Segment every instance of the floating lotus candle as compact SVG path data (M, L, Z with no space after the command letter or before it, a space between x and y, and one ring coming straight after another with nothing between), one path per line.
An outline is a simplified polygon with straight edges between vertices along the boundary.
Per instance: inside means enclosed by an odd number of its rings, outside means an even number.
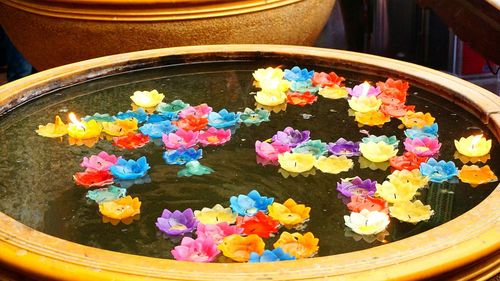
M293 153L286 152L283 154L278 154L278 161L282 169L283 169L289 172L296 173L300 173L305 172L312 169L316 160L316 158L313 154Z
M199 132L187 131L183 129L178 129L175 133L163 134L162 136L162 140L164 144L167 149L172 149L174 150L182 147L187 148L197 145Z
M380 94L380 90L378 87L376 88L372 86L367 82L366 81L361 84L354 86L354 88L347 88L348 93L353 97L361 97L372 96L376 96Z
M336 86L332 86L334 87L325 87L318 90L320 91L317 93L325 98L332 99L338 99L345 98L348 96L348 92L346 88L344 87Z
M368 112L355 112L354 115L355 117L355 121L359 123L358 126L362 127L363 125L372 126L381 126L386 123L390 121L390 116L386 115L383 113L379 111L370 111Z
M132 96L130 97L135 104L140 107L147 108L155 107L159 104L161 103L165 96L157 91L158 90L154 90L150 91L138 91L134 92Z
M469 157L480 157L488 154L491 149L492 144L492 140L486 140L481 134L476 136L470 136L466 138L461 137L459 141L456 140L454 141L457 151L462 154Z
M202 210L194 210L194 214L197 220L201 223L206 225L217 224L223 222L227 222L225 223L231 224L235 223L237 218L237 214L233 212L231 208L225 208L219 204L217 204L212 208L202 208Z
M365 158L373 162L383 162L388 160L396 155L398 151L393 145L390 145L384 142L371 142L367 143L360 143L360 151Z
M108 171L111 166L116 164L117 162L121 157L118 157L114 155L111 155L104 151L101 151L99 154L90 156L89 158L84 156L83 160L80 165L81 166L90 170L104 171Z
M263 122L268 122L270 121L269 117L271 113L267 110L263 109L256 108L258 109L253 110L249 108L245 108L244 112L240 112L238 113L240 117L240 122L241 122L248 126L253 125L259 125Z
M99 204L105 202L113 201L121 198L125 197L126 193L126 188L122 188L111 185L112 186L110 186L106 188L102 188L93 190L89 190L86 195L87 198L94 201Z
M289 198L282 204L275 202L269 206L268 205L269 216L278 221L282 224L287 227L293 227L303 223L309 219L309 215L311 208L307 207L303 204L297 204L293 199Z
M430 158L427 162L420 165L420 170L421 174L429 178L430 181L440 183L451 179L459 173L455 165L452 161L447 162L443 160L438 162L434 158Z
M214 261L216 257L220 252L217 247L213 240L199 237L195 240L189 237L184 237L181 242L181 245L175 247L171 252L171 253L176 260L196 262L210 262Z
M190 148L187 149L182 147L176 150L169 150L163 153L163 157L167 164L174 165L184 165L189 162L196 160L198 160L203 157L202 156L203 152L202 149L198 149Z
M194 160L187 163L186 164L185 168L179 171L178 171L177 175L180 177L188 177L196 175L196 176L200 176L213 173L215 171L214 170L206 166L202 165L199 161L195 160Z
M352 97L352 98L348 100L348 103L351 109L352 109L359 112L364 112L364 113L372 111L377 111L382 103L382 101L376 98L378 97L374 96L361 96L359 97Z
M284 252L289 254L299 259L307 258L311 257L315 255L319 249L319 239L314 237L314 235L310 232L308 232L303 235L299 233L291 233L284 231L280 236L280 238L272 245L276 248L281 247Z
M136 134L131 132L127 134L127 135L119 137L113 137L113 145L117 146L121 148L130 149L136 149L142 147L149 142L149 136L138 133Z
M352 160L347 158L346 156L332 156L327 157L321 156L315 161L314 166L315 167L324 173L337 174L342 172L346 172L352 168L354 164Z
M313 85L318 86L324 87L328 87L341 86L342 82L345 81L345 78L337 75L335 72L326 73L324 72L314 72L313 76L311 80Z
M287 97L286 93L282 92L268 92L258 91L254 97L257 103L267 106L277 106L286 102Z
M151 123L147 123L140 127L139 129L143 134L155 139L162 138L163 134L168 134L177 130L178 128L169 121L161 121L163 122Z
M94 120L90 120L89 122L80 122L74 113L70 113L68 118L72 121L68 125L68 134L71 138L80 139L91 139L96 138L100 136L102 130L101 125Z
M163 103L163 102L157 105L156 110L157 111L161 113L169 112L172 113L177 113L186 108L190 106L188 103L185 103L181 100L175 100L170 103Z
M402 117L406 115L408 111L413 111L415 110L415 106L411 105L399 104L386 104L382 103L380 107L380 111L386 115L393 117L398 118Z
M128 180L140 178L146 175L147 171L151 168L147 162L147 158L143 156L136 161L132 160L126 160L122 158L118 159L117 163L110 167L110 171L116 179Z
M424 205L419 199L414 202L406 201L395 202L393 206L389 207L390 216L394 217L401 221L415 224L421 221L425 221L429 219L434 213L430 205Z
M77 172L73 177L76 184L83 186L86 188L95 187L101 187L105 185L109 185L114 183L113 177L110 172L106 171L94 170L87 170L84 172Z
M375 211L371 211L364 209L359 213L351 212L350 216L344 216L345 225L351 229L356 233L363 235L370 235L380 233L386 229L390 222L388 215L386 213Z
M418 188L422 188L422 187L426 186L429 180L428 177L424 176L421 174L419 169L415 169L410 171L408 170L395 171L387 177L390 182L392 182L399 181L404 183L408 183Z
M265 250L262 255L260 255L256 253L252 253L250 254L249 263L271 262L280 261L290 260L294 260L297 259L293 256L287 253L285 253L281 247L277 247L277 248L271 251L269 250Z
M349 157L354 156L358 156L360 155L359 148L359 144L358 142L348 141L343 138L339 138L335 143L329 143L328 146L328 151L334 155L337 156L345 156Z
M261 68L256 70L252 75L254 79L258 82L277 79L283 79L284 75L284 74L283 70L279 68L268 67L266 68Z
M250 235L254 234L260 237L264 238L268 238L272 236L278 232L279 222L264 214L263 212L259 211L256 215L246 220L241 224L241 228L243 228L243 233L246 235Z
M231 196L230 201L230 206L233 210L235 212L243 216L254 216L257 212L261 211L262 212L267 213L268 206L274 202L274 198L270 197L261 196L258 191L252 190L246 195Z
M321 156L326 154L328 152L327 145L326 143L322 142L320 141L322 140L309 140L307 141L302 143L298 145L294 148L292 150L293 153L300 154L311 154L317 158Z
M286 145L293 148L309 140L310 138L310 131L306 130L302 131L296 130L291 127L286 127L283 131L279 131L272 137L272 141L281 144Z
M190 115L186 117L172 122L174 125L185 130L195 131L199 131L205 129L208 123L208 119L203 117L198 118L192 115Z
M408 128L415 128L413 127L421 128L432 125L436 119L429 113L418 112L408 111L405 116L399 118L402 122L405 127Z
M218 112L212 112L208 114L208 125L214 127L218 129L231 127L236 125L239 121L240 117L239 113L232 112L228 112L228 110L224 109L223 109Z
M301 69L300 67L296 66L295 66L291 69L285 69L284 72L284 79L291 81L295 81L298 82L310 80L313 76L314 75L314 71L312 70L310 71L306 68Z
M348 209L353 212L357 212L358 213L365 209L369 211L376 211L388 214L388 202L380 198L375 198L370 196L364 195L355 195L350 197L351 201L347 205Z
M203 117L207 117L212 111L212 107L208 106L208 105L204 103L196 106L190 106L183 109L178 113L179 118L184 118L190 115L192 115L198 118Z
M420 128L406 129L404 133L408 138L412 139L419 138L417 139L422 139L426 137L431 139L435 139L438 138L438 125L439 124L435 123L434 124Z
M103 132L111 136L123 136L129 133L130 132L135 132L138 128L138 120L134 118L129 118L127 119L116 119L115 121L111 122L105 122L101 123Z
M302 106L309 105L313 103L317 100L317 96L312 94L309 92L288 92L287 94L287 98L286 100L289 104Z
M373 196L376 190L376 186L377 182L369 179L363 180L359 177L349 178L343 179L337 183L337 189L342 195L346 197L350 197L356 195L369 196Z
M181 212L182 211L177 210L172 212L167 209L164 209L161 216L157 220L156 225L158 229L168 235L174 236L183 235L192 232L195 228L198 223L193 213L192 209L189 208Z
M37 134L41 136L46 137L52 138L61 137L67 134L68 132L68 127L61 119L57 114L55 117L54 123L49 123L45 125L39 125L37 130L36 131Z
M377 82L376 84L379 88L381 92L381 94L387 94L391 95L404 94L406 95L409 88L409 84L407 81L399 80L395 80L391 78L389 78L384 82Z
M468 183L473 187L475 187L481 184L498 181L498 179L494 173L488 165L481 167L476 166L478 165L472 165L470 166L466 165L461 168L458 174L459 179L463 182Z
M196 234L198 238L208 239L212 239L216 245L222 243L223 238L229 236L233 234L243 234L243 229L237 226L231 226L226 222L222 222L217 224L206 224L198 223L196 230Z
M396 179L391 180L393 181L385 181L381 184L377 184L377 195L390 203L393 203L401 201L408 201L412 200L416 193L419 187L410 183L401 181Z
M260 255L264 252L265 244L263 240L258 236L254 234L249 235L245 237L238 235L234 234L224 238L222 243L218 245L218 249L221 250L224 256L231 258L233 260L240 262L244 262L248 261L251 253L254 252Z
M410 170L419 169L421 163L425 163L428 159L428 157L420 157L415 154L411 152L406 152L401 156L395 156L391 158L389 160L391 167L397 170Z
M128 218L140 214L141 203L137 197L133 198L130 195L125 197L117 200L106 202L99 204L99 210L101 214L112 219L120 220Z
M428 157L433 156L439 153L439 149L441 148L441 143L436 139L432 139L427 137L421 138L423 139L417 138L414 139L406 138L404 142L405 150L413 153L418 156L423 157Z

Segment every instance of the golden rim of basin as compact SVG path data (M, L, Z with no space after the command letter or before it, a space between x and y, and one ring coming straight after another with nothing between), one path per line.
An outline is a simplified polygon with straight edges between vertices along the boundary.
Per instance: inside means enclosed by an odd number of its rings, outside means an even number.
M251 13L276 8L308 0L198 0L88 0L1 0L2 3L31 13L54 17L74 19L96 20L139 21L155 21L176 20L197 19L236 15L246 13Z
M433 277L455 270L470 270L461 273L463 279L484 279L499 273L500 227L500 184L488 197L474 208L447 223L408 238L369 249L341 254L300 260L269 263L219 263L203 264L139 256L98 249L66 241L34 230L0 212L0 264L29 274L61 280L329 280L337 279L362 280L380 280L395 279L412 280ZM471 112L489 126L499 140L500 134L500 97L470 83L447 74L410 63L354 52L282 45L212 45L159 49L109 56L63 66L38 73L0 87L0 108L9 109L59 88L69 86L87 80L131 70L166 65L171 57L185 63L210 60L230 60L257 57L296 57L298 61L304 60L330 65L332 69L349 67L353 71L398 77L422 85ZM481 260L480 266L474 263Z

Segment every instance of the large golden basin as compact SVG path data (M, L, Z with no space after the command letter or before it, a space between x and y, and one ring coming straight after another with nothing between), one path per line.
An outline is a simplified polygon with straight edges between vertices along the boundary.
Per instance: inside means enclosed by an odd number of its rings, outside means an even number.
M330 256L275 263L243 264L199 264L138 256L97 249L56 238L34 230L0 212L0 263L4 273L15 277L29 275L41 278L64 280L348 280L382 280L393 279L410 280L434 277L439 281L452 276L465 279L485 279L499 273L500 219L500 185L481 203L461 216L433 229L402 240L365 250ZM414 83L423 85L471 112L490 127L496 138L500 138L500 98L477 86L446 74L413 64L375 56L350 52L306 47L267 45L226 45L222 46L200 46L159 49L110 56L67 65L42 72L0 87L0 114L16 107L34 98L48 94L55 89L72 85L87 80L132 70L178 63L252 58L257 57L288 57L320 64L347 67L361 73L375 73L386 76L396 75Z
M164 0L74 0L70 1L54 0L0 0L0 23L15 44L36 69L41 70L74 62L112 54L150 49L190 45L219 44L280 44L313 45L330 15L335 0Z

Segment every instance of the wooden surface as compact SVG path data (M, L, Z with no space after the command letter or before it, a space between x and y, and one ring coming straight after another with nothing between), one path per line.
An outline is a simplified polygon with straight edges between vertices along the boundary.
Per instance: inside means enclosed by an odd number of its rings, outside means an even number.
M431 230L405 239L370 249L331 256L275 263L247 264L200 264L136 256L97 249L73 243L38 232L0 213L0 263L45 278L55 277L65 280L286 280L380 280L393 279L410 280L434 277L461 268L473 265L477 260L486 259L500 250L500 207L500 185L486 199L477 206L459 217ZM418 86L424 87L464 107L486 123L499 136L500 114L500 98L484 89L452 76L417 65L365 54L305 47L269 45L226 45L222 46L200 46L154 50L110 56L69 65L42 72L0 87L0 113L16 107L33 98L47 94L52 90L71 85L85 80L130 70L175 63L259 57L293 56L299 59L340 67L349 67L353 71L398 77ZM486 263L487 274L499 273L500 267Z

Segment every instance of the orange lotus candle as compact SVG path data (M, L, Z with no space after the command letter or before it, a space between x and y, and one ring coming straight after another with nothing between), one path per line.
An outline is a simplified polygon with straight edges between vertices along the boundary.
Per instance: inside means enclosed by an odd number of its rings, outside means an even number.
M466 138L461 137L459 141L455 140L454 142L457 150L460 154L470 157L480 157L486 155L490 152L492 144L492 140L486 140L481 134L476 136L470 136Z
M102 129L101 125L94 120L90 120L89 122L82 122L78 119L74 113L70 113L69 116L71 123L68 124L68 134L71 138L80 139L89 139L98 137L100 134Z

